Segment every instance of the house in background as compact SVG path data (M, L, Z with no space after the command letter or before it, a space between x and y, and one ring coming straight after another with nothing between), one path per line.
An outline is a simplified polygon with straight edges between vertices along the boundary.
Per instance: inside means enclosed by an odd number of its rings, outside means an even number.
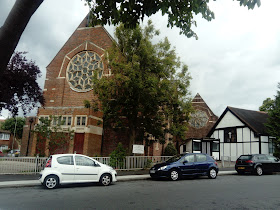
M219 160L222 156L226 157L230 157L231 160L236 160L240 155L247 154L273 154L274 148L273 141L275 138L268 135L264 124L267 122L268 114L265 112L248 110L230 107L227 107L223 113L209 133L208 136L213 139L219 140L220 144L220 155Z
M188 152L199 153L206 153L210 155L215 157L219 157L219 139L209 138L206 136L215 124L218 118L212 111L200 95L198 92L192 101L192 105L195 110L190 117L189 123L188 130L186 134L186 142L181 142L180 149L181 154Z
M3 150L8 150L9 148L10 140L11 136L9 131L4 130L0 130L0 151L3 152Z

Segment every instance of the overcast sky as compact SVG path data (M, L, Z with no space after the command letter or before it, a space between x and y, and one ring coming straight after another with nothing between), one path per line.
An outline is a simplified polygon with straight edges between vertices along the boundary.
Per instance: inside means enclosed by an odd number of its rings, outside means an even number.
M167 18L157 14L151 18L155 25L161 32L160 38L167 37L175 48L178 55L184 63L188 65L192 78L190 90L193 98L198 92L215 114L219 117L227 106L255 110L262 104L263 100L276 94L277 85L280 80L280 25L279 0L261 1L262 5L252 10L239 6L238 1L226 0L218 0L210 3L210 8L215 12L215 19L209 22L197 16L197 28L193 28L200 39L188 38L179 34L179 28L167 28ZM46 67L78 26L88 12L88 8L84 6L84 0L45 0L32 17L23 34L16 50L29 52L27 57L35 61L42 71L42 76L38 81L43 89L46 72ZM0 25L3 24L15 1L11 0L1 0L0 7ZM105 26L109 33L113 36L114 28ZM2 112L2 117L8 117L8 112ZM36 115L35 110L28 115Z

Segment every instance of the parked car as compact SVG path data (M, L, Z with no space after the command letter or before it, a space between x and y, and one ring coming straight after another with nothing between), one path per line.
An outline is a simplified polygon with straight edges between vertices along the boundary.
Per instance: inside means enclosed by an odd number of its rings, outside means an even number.
M40 173L39 181L43 184L42 185L49 189L52 189L57 187L61 184L73 183L77 183L98 182L103 185L107 186L111 184L111 182L117 182L117 172L111 167L107 165L101 163L96 160L84 155L76 154L58 154L56 155L51 155L48 159L46 163L45 167Z
M191 153L187 153L189 154L175 156L162 163L157 164L152 167L149 172L152 179L153 178L159 178L163 177L165 178L169 178L174 181L178 180L184 176L200 176L207 175L209 178L214 179L216 178L219 170L217 162L210 156L208 154L198 153L197 154Z
M252 173L254 173L260 176L264 173L268 173L279 172L280 170L280 163L279 159L271 155L259 154L252 154L250 155L242 155L236 160L235 169L238 173L239 174L243 174L247 172Z
M18 149L13 149L15 150L10 150L7 155L9 157L19 157L20 155L20 150Z

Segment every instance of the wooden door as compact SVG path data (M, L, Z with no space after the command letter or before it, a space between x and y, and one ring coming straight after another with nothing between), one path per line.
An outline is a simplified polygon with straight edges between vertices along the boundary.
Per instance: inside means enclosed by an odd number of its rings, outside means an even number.
M83 154L84 138L85 134L84 136L84 133L75 133L74 144L74 150L72 150L78 154Z

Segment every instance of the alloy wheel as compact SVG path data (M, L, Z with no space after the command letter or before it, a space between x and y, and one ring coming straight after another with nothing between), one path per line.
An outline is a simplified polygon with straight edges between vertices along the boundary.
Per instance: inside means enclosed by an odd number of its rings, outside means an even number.
M217 174L216 170L212 168L211 170L210 168L209 174L209 178L215 179L217 176Z
M178 180L179 176L179 174L176 170L172 170L170 174L170 176L171 180L175 181Z
M47 178L45 182L45 184L46 188L51 189L55 188L58 184L58 182L56 178L57 177L51 176Z
M102 185L106 186L110 185L111 181L111 176L107 174L106 174L101 177L101 181Z
M257 175L260 176L263 174L263 171L261 167L257 167L256 170Z

